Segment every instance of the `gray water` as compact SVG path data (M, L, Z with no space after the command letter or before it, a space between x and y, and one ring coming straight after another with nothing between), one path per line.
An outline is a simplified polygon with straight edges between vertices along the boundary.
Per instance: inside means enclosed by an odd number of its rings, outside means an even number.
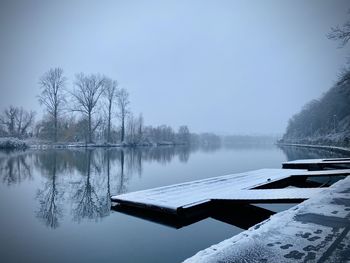
M344 156L333 152L287 147L283 149L272 146L239 146L232 148L210 148L194 149L186 147L169 147L126 149L62 150L31 150L20 152L0 153L0 262L179 262L193 255L200 250L233 236L243 230L235 226L209 218L179 229L172 228L110 210L110 195L112 195L171 184L263 168L280 168L283 161L302 158L340 157ZM270 207L277 210L289 207Z

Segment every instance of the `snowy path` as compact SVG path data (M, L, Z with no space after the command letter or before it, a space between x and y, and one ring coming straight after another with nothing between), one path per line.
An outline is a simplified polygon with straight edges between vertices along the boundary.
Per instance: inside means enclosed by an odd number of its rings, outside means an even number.
M199 262L203 263L222 262L337 262L349 262L350 258L350 178L348 177L323 190L322 193L315 195L308 200L290 209L272 216L263 222L252 227L248 230L199 252L195 255L184 262L188 263Z

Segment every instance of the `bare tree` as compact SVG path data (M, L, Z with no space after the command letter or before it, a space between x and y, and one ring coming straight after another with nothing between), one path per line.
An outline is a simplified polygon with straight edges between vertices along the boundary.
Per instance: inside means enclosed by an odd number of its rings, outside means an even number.
M131 112L128 116L126 128L126 140L129 144L136 145L143 141L143 118L141 113L138 118L134 117L132 113Z
M141 141L143 138L144 121L144 119L142 113L140 113L138 119L138 136Z
M107 121L107 142L111 142L111 127L112 111L112 107L116 98L117 98L118 92L117 88L118 84L118 82L114 80L108 78L105 80L105 84L104 95L107 101L108 118Z
M15 136L15 125L16 117L18 110L16 107L12 106L11 106L4 110L4 112L0 118L1 123L5 126L7 130L7 134L11 136Z
M15 106L11 106L6 109L5 109L3 114L0 118L0 122L5 126L6 126L7 131L6 131L9 136L22 137L27 134L29 128L34 122L35 112L31 111L27 111L22 108L14 107Z
M58 121L59 115L62 109L62 106L65 101L65 98L63 90L65 86L66 79L63 75L63 69L59 68L52 68L43 75L40 79L39 83L41 87L41 93L38 97L40 104L45 106L49 115L52 119L53 123L54 135L54 141L57 142L58 126Z
M339 47L343 47L347 44L350 39L350 21L345 22L341 28L338 24L338 26L334 27L331 28L331 32L326 36L330 39L335 40L337 41L340 40L340 44Z
M189 144L190 142L190 133L189 128L185 125L183 125L179 127L178 132L178 137L179 143L184 144Z
M129 114L127 119L126 128L126 135L125 133L126 141L127 143L132 145L136 145L137 143L137 121L133 114Z
M71 94L74 100L73 111L77 111L82 113L87 119L88 125L88 142L92 144L92 136L94 131L100 123L100 121L97 122L94 127L92 126L93 116L97 107L97 102L98 104L99 99L104 91L105 78L99 75L93 74L87 76L82 73L76 75L75 85L76 87L74 91Z
M126 89L122 88L123 89L120 89L117 95L117 103L119 111L118 112L118 117L120 118L121 124L121 142L124 142L125 136L125 121L127 116L130 112L129 111L129 107L128 107L130 103L129 98L129 94Z
M27 134L28 128L33 125L34 122L35 112L31 111L27 111L22 108L22 107L17 109L17 112L15 120L16 122L16 134L18 137L22 137Z

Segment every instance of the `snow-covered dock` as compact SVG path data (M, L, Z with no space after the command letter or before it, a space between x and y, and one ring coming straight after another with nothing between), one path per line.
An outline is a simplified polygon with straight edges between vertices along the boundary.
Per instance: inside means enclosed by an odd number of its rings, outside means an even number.
M243 173L233 174L189 182L135 192L120 195L111 197L111 201L123 206L141 208L145 210L149 210L183 217L192 216L202 212L208 208L209 204L217 203L217 201L224 201L233 204L277 203L297 203L307 199L320 192L323 188L289 188L277 189L296 183L305 182L307 178L318 176L342 176L350 174L350 169L342 170L333 170L311 171L291 169L263 169Z
M316 170L325 169L329 168L334 169L350 168L350 158L335 158L331 159L311 159L299 160L284 162L282 165L283 168L292 169L301 169Z
M209 216L228 223L233 224L247 230L227 240L199 252L184 262L326 262L350 262L350 169L342 169L349 166L350 158L341 159L328 159L302 160L284 163L284 168L290 165L291 169L265 169L205 179L146 190L129 193L111 197L112 203L117 203L115 210L128 214L175 227L181 227L195 222ZM261 203L298 203L303 202L287 210L276 214L266 209L253 205ZM339 179L339 181L329 187L325 187ZM328 180L319 179L326 176ZM305 169L294 169L301 166ZM227 219L226 214L231 214Z
M186 263L199 262L203 263L224 262L307 262L350 262L350 178L348 177L327 188L324 188L321 193L316 194L312 197L300 204L285 211L275 214L268 219L233 237L201 251L189 259L185 260Z

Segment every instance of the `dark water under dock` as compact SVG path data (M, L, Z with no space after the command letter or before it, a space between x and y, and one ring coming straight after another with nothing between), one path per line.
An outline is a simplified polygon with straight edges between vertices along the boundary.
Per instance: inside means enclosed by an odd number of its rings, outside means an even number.
M0 262L101 262L105 261L122 262L179 262L212 245L241 232L241 228L212 218L208 218L196 223L179 229L171 228L110 210L110 196L123 193L193 180L263 168L281 168L281 163L288 160L314 158L349 157L340 153L334 153L324 150L308 149L288 147L281 149L274 146L245 146L237 148L217 148L193 149L182 147L173 147L130 149L61 150L31 151L6 153L0 152ZM264 205L276 211L284 210L292 205Z

